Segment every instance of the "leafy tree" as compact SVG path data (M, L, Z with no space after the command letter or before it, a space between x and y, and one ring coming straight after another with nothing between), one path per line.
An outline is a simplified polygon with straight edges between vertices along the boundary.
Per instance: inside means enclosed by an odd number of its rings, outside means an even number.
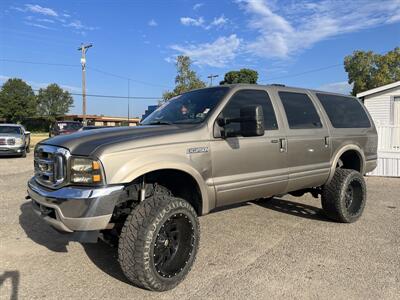
M36 106L37 104L35 95L31 87L26 83L22 80L17 78L13 78L9 79L4 83L0 92L0 117L5 118L9 122L17 123L22 121L27 118L36 115Z
M177 69L177 75L175 78L175 87L173 91L167 91L163 93L163 99L168 100L176 96L194 89L203 88L207 85L199 79L195 71L191 69L191 61L189 57L181 55L177 57L176 65Z
M71 95L68 91L65 91L56 84L54 83L49 85L45 89L40 89L37 97L38 101L38 111L39 115L43 116L53 121L57 116L65 115L69 110L73 103L73 99Z
M351 55L345 57L344 61L345 69L348 74L348 82L353 85L352 95L374 88L400 80L400 48L398 47L384 55L377 54L371 51L366 52L364 51L356 51Z
M230 71L225 74L224 79L224 80L220 82L220 85L227 84L245 83L252 84L256 84L258 79L258 72L254 70L245 68L238 71Z

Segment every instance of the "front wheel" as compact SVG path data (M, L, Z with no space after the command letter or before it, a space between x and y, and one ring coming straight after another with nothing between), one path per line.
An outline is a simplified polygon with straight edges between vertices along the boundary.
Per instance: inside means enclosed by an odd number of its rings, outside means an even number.
M121 268L128 279L137 286L155 291L163 291L172 289L185 278L194 263L199 244L200 232L198 218L192 206L185 200L168 195L156 194L142 202L132 210L125 223L119 240L118 257Z
M358 171L347 169L337 169L330 183L324 186L321 199L322 207L328 217L338 222L349 223L355 222L362 215L366 202L366 185L363 177Z

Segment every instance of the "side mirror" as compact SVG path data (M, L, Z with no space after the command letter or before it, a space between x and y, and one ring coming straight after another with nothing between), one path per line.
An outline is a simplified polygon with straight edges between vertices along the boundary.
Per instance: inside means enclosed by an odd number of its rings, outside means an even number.
M25 131L25 135L30 135L32 133L29 131Z
M241 135L245 137L258 136L264 136L264 119L262 107L261 105L250 105L240 108L240 127Z

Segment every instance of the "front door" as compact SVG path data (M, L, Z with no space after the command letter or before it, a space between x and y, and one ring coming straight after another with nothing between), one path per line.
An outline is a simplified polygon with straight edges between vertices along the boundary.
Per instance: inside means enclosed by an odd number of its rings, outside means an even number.
M211 142L212 170L213 178L216 191L217 206L219 206L276 195L285 191L288 180L287 158L285 134L283 127L276 115L276 107L265 90L257 89L244 89L236 92L231 98L218 117L236 118L240 117L240 108L247 105L261 105L263 109L265 136L245 137L235 133L239 132L239 124L235 123L228 124L222 128L215 124L215 132L223 129L228 137L222 138L214 138Z

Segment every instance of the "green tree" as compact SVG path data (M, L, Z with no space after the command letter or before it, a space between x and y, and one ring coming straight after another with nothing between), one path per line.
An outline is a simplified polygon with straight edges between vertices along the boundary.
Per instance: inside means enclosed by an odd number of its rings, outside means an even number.
M37 104L35 95L31 87L21 79L16 78L12 78L7 80L3 85L0 92L0 117L5 118L9 122L17 123L22 121L29 117L35 116L36 112L36 108Z
M257 84L258 76L258 72L254 70L245 68L238 71L230 71L225 74L224 79L224 80L220 82L220 85L227 84L247 83L250 84Z
M199 79L195 71L191 69L191 61L189 57L181 55L177 57L176 65L177 71L177 75L175 78L175 87L173 91L167 91L163 93L163 99L168 100L176 96L194 89L203 88L207 85Z
M357 95L355 94L400 80L400 48L398 47L391 51L390 51L384 55L377 54L371 51L366 52L364 51L356 51L351 55L345 57L344 62L345 69L348 74L348 82L353 85L352 95Z
M47 118L54 121L57 116L62 116L68 112L73 103L73 99L71 95L68 91L65 91L56 84L54 83L49 85L45 88L40 89L37 97L38 101L38 111L39 115Z

